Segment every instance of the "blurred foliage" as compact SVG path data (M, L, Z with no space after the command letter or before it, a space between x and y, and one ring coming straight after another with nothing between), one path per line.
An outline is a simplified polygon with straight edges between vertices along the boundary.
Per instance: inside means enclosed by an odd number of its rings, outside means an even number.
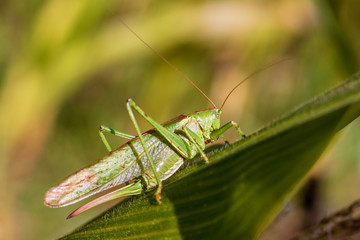
M141 37L187 75L219 106L233 86L246 76L270 62L285 58L289 60L259 74L243 85L232 95L224 109L223 122L234 120L240 123L245 132L250 133L305 100L335 85L358 70L360 50L359 10L360 6L356 0L338 1L218 1L89 1L49 0L13 1L5 0L0 3L0 123L2 127L0 134L0 209L0 239L51 239L61 236L97 214L108 206L104 206L71 221L63 220L71 208L57 209L47 209L41 204L44 191L66 176L104 155L106 151L98 136L97 125L104 124L131 134L135 132L129 120L125 107L125 100L131 97L157 121L163 122L182 113L205 108L210 106L203 97L132 35L120 22L119 17L130 25ZM352 201L360 196L357 186L359 182L359 161L360 157L359 120L356 120L335 146L326 153L314 176L320 180L321 187L319 200L322 214ZM288 221L285 232L300 222ZM114 146L124 142L116 138L111 138ZM268 238L280 239L280 235L273 233ZM140 126L144 129L150 127L144 123ZM228 139L236 139L236 135L229 135ZM302 201L294 199L295 204Z

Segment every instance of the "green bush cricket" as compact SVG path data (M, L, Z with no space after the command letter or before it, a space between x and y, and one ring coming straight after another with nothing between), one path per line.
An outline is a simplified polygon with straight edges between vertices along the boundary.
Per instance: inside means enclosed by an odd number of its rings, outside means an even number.
M236 85L229 93L218 110L215 105L196 85L175 67L145 42L131 29L123 23L133 34L187 80L215 107L178 116L164 124L159 124L145 113L131 98L127 100L126 107L138 135L134 136L119 132L111 128L102 125L99 130L99 134L109 153L93 164L76 172L61 182L55 187L49 189L44 198L44 205L53 208L62 207L73 204L90 196L114 187L119 188L91 201L72 212L67 218L71 218L91 208L111 200L122 197L140 194L149 189L156 188L155 196L158 203L161 204L162 181L173 175L183 164L185 159L190 159L199 153L206 164L210 163L204 152L205 145L219 138L228 143L222 134L234 126L241 137L246 137L237 124L233 120L220 127L220 117L224 104L236 88L255 74L275 64L269 65L251 74ZM104 133L110 133L130 140L113 151L105 137ZM149 122L154 128L142 134L132 111L134 110Z

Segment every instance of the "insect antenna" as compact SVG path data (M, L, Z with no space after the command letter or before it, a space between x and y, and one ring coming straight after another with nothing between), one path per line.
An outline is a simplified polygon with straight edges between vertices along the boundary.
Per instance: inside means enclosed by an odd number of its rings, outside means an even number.
M196 86L194 82L192 81L176 67L171 63L157 51L153 48L147 43L135 32L121 19L120 20L125 27L137 38L143 43L152 51L158 56L166 63L178 73L193 86L212 104L215 109L216 107L216 106L210 98L197 86Z
M221 106L220 111L223 108L226 102L230 96L236 89L237 88L246 81L251 78L255 75L271 67L287 60L289 60L288 58L284 58L284 59L279 60L275 62L265 65L259 69L255 71L246 77L237 84L229 93L226 97Z

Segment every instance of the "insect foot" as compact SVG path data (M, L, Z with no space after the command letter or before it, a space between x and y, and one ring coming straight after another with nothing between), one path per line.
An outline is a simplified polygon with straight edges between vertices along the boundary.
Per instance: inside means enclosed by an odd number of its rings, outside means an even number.
M161 195L162 187L158 187L158 188L155 194L156 201L157 201L159 205L162 204L161 199Z

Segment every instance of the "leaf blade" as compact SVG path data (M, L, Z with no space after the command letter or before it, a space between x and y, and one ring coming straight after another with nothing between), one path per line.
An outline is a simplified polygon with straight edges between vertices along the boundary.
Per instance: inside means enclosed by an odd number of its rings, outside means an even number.
M302 106L247 138L221 150L210 158L211 164L207 166L196 164L190 166L165 182L162 206L154 204L152 192L121 203L64 238L65 239L112 238L137 239L157 239L161 238L182 239L215 239L224 236L230 239L252 239L258 236L282 204L301 183L308 174L335 133L360 115L360 75L358 74L348 81L310 101Z

